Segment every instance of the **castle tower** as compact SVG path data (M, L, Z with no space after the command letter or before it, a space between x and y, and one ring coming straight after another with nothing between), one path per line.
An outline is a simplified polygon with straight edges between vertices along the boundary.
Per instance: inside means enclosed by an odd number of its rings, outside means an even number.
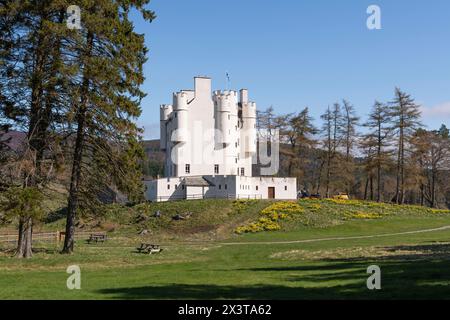
M162 151L166 151L167 149L167 124L171 115L173 111L173 109L172 105L162 105L160 109L160 147Z
M243 144L243 151L246 156L251 156L256 153L256 142L257 138L256 133L256 103L248 101L248 93L247 89L242 89L240 92L240 101L242 108L242 121L243 123L241 131L241 140Z
M173 109L175 124L176 122L174 133L172 136L172 142L177 143L183 143L187 142L188 138L188 94L185 92L179 92L175 94L175 98L176 102L174 110Z
M227 146L233 143L234 124L233 120L237 121L237 93L234 91L216 91L213 98L215 106L215 128L217 132L215 141L218 146L221 145Z

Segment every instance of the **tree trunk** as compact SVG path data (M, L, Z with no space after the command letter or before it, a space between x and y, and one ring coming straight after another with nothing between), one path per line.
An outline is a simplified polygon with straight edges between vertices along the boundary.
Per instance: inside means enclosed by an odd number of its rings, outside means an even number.
M398 146L398 151L396 179L396 187L395 200L396 204L401 204L401 195L402 173L402 157L403 151L402 153L403 141L403 131L402 124L400 124L400 132Z
M82 162L85 140L85 131L87 107L88 103L89 85L89 79L88 70L85 68L81 93L81 97L80 106L77 115L77 134L74 153L70 186L68 204L68 209L66 222L65 239L62 253L72 253L74 249L75 235L75 219L78 208L79 194L79 189L81 178ZM86 57L90 57L93 45L93 34L88 32L87 39L88 47Z
M367 200L368 193L369 179L368 177L366 180L364 195L364 200Z
M18 258L32 258L32 217L21 217L19 223L19 237L17 249L15 256Z
M381 135L381 130L382 130L381 126L381 122L379 122L378 125L378 136L377 155L378 159L377 160L377 202L381 202L381 155L382 143L383 143Z
M435 208L436 204L436 171L434 167L432 170L431 188L431 208Z
M374 199L374 194L373 181L373 177L371 174L370 179L370 200L373 201Z

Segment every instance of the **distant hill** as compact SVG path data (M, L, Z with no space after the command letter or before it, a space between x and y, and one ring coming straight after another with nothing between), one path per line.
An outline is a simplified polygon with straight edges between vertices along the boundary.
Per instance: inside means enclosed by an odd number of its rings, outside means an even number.
M163 163L165 158L165 153L160 150L160 140L144 140L143 143L144 150L148 160L152 160L157 161Z
M3 143L13 151L18 151L23 142L26 138L26 133L18 131L10 130L2 135L1 138Z

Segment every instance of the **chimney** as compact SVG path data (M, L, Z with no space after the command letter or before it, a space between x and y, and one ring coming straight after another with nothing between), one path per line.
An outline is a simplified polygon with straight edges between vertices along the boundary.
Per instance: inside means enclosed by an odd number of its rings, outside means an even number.
M211 99L211 79L207 77L196 77L194 78L195 84L195 98L198 99Z

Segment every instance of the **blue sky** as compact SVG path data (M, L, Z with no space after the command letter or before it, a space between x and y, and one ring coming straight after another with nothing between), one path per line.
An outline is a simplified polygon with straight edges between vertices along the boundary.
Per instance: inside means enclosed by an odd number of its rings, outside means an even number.
M319 117L329 105L344 98L352 102L364 119L375 99L386 101L391 100L396 86L412 94L423 107L425 124L432 128L444 123L450 124L450 1L446 0L294 0L226 0L152 0L149 7L159 16L152 24L144 23L136 15L135 22L137 31L146 35L146 42L150 52L145 69L146 81L143 88L148 94L142 105L144 111L138 123L146 129L145 138L159 138L159 104L170 103L172 92L193 87L193 76L206 75L213 78L213 89L226 89L226 71L231 76L231 89L249 88L251 99L257 103L260 110L272 105L278 113L296 112L308 105L319 126ZM381 7L382 30L367 30L367 6L375 4Z

